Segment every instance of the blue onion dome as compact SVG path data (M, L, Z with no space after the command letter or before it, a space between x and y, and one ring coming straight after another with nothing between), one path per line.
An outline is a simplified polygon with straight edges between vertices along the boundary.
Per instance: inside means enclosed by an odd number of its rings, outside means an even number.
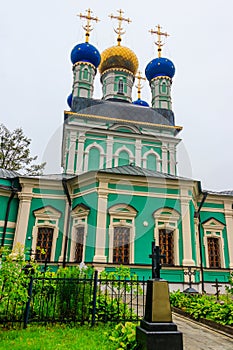
M72 92L67 98L67 103L71 109L72 103Z
M160 58L156 58L149 62L147 66L146 65L145 73L147 80L150 81L154 78L158 77L159 76L164 76L168 77L172 79L175 73L175 68L173 62L167 58L159 57Z
M100 63L101 57L99 52L94 46L87 42L83 43L81 43L75 46L72 51L71 54L71 60L74 65L77 62L88 62L92 64L97 68L98 67Z
M133 101L133 104L138 105L145 107L149 107L149 104L145 101L140 99L136 99L138 100Z

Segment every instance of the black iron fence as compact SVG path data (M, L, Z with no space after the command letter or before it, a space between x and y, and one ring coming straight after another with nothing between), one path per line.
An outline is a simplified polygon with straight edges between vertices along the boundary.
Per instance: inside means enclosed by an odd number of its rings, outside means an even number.
M28 323L78 323L82 324L87 323L93 325L97 322L105 322L136 321L142 318L145 304L146 286L146 281L137 279L107 279L99 277L97 271L89 278L85 277L81 278L38 278L31 276L29 284L27 287L27 299L23 298L19 295L15 298L6 298L2 300L2 307L0 310L0 324L7 325L17 324L27 327Z

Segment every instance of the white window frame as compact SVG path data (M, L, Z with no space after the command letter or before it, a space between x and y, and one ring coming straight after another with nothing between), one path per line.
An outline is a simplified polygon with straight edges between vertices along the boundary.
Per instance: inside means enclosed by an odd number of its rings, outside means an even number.
M135 159L133 154L131 150L129 149L124 145L123 146L117 149L113 157L114 157L114 166L118 166L119 160L119 154L123 151L127 152L129 156L129 161L130 163L134 162Z
M70 261L75 261L76 238L77 228L81 226L82 227L84 227L83 248L82 261L83 263L84 261L86 250L86 241L88 229L88 223L87 221L90 210L89 208L82 204L78 204L75 208L73 208L71 215L73 222L71 233L71 238L70 257Z
M50 261L54 261L55 259L55 255L59 230L59 225L58 227L60 216L61 218L61 212L57 210L51 206L46 206L44 207L34 211L34 215L36 219L32 231L32 250L35 254L36 250L37 241L38 233L38 229L44 227L53 229L53 237L52 246L51 250ZM54 220L54 223L49 222ZM39 222L42 221L44 222Z
M223 231L223 230L225 226L217 220L213 218L210 219L202 224L204 234L203 238L205 255L206 259L206 267L209 268L210 266L209 262L208 243L208 238L218 238L219 242L220 256L220 264L221 268L225 268L224 246Z
M155 156L156 158L156 169L157 171L161 171L161 163L162 161L158 153L151 148L151 149L144 153L143 157L142 158L143 167L146 168L147 168L147 159L148 155L152 155L151 154Z
M155 219L154 238L157 246L158 244L159 246L159 231L162 229L170 230L173 231L174 246L174 250L173 254L174 258L174 265L180 265L179 260L179 234L178 223L180 219L180 214L175 210L168 207L164 207L157 210L153 213L154 221Z
M89 153L92 148L97 148L100 152L100 161L99 168L102 169L104 164L105 153L103 148L96 142L92 143L93 144L88 145L84 152L84 172L87 171L88 171L88 167Z
M117 204L110 208L109 209L110 220L109 231L109 255L108 259L109 263L113 263L113 254L114 232L114 228L117 227L128 227L130 230L130 235L129 250L130 248L129 257L129 263L132 264L134 263L134 253L135 243L134 245L135 237L135 218L137 214L137 211L132 207L126 204ZM127 220L131 220L131 223L128 223ZM115 220L120 220L117 222L113 221Z

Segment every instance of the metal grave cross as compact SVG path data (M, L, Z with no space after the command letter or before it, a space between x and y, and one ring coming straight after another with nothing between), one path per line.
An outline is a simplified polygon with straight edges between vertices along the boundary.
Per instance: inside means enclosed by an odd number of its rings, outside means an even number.
M155 242L152 242L152 254L148 255L150 256L148 257L152 259L152 278L160 278L160 272L162 264L161 263L161 258L165 258L165 255L161 254L160 253L160 248L159 246L155 246Z
M219 301L220 289L218 288L223 286L220 284L219 283L217 278L216 278L215 282L216 283L211 285L216 288L216 293L215 294L217 298L217 301Z

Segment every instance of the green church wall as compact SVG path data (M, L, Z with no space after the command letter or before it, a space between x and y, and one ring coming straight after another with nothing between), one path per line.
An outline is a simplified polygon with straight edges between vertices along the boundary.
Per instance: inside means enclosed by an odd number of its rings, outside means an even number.
M230 273L227 271L221 270L223 271L209 270L208 271L204 271L204 282L212 282L214 283L217 278L219 283L227 283L229 281Z
M148 263L149 261L148 255L150 254L151 248L151 244L154 234L153 235L155 222L153 216L154 211L159 209L165 207L173 208L179 212L180 210L180 206L179 202L175 199L161 198L154 198L146 196L141 196L121 194L109 194L108 207L109 208L114 205L124 203L131 206L136 209L138 213L135 218L135 263ZM144 222L148 222L148 226L144 226ZM143 245L144 251L140 250Z

